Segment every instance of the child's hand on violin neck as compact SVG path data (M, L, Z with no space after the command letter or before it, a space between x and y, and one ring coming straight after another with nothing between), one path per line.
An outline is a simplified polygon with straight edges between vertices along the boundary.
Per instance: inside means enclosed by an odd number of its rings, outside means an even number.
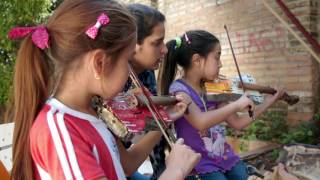
M277 92L273 95L266 95L265 98L265 102L267 102L271 104L272 104L278 100L282 98L285 92L286 91L282 88L277 87L273 89L277 90L275 91Z
M248 97L248 93L246 93L242 95L241 98L236 101L235 102L237 106L239 112L240 111L249 110L254 111L255 105L252 100Z
M187 105L188 107L192 102L192 101L191 97L185 94L181 94L183 93L179 94L175 95L175 96L177 100L178 101L183 103Z
M177 103L173 106L168 107L166 110L168 113L171 120L176 120L183 116L188 107L192 102L191 98L188 96L183 94L179 94L175 96L178 103Z
M180 138L176 142L173 147L172 150L166 160L166 165L167 169L175 170L181 173L183 177L187 176L192 170L194 167L199 161L201 157L201 154L199 153L194 152L190 147L184 144L184 140Z

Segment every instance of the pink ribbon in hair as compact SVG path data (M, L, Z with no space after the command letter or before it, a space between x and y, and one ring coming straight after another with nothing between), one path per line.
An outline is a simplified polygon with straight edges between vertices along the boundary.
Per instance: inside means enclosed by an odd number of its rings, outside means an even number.
M26 36L31 33L32 33L32 35L31 37L34 44L39 48L43 50L44 49L49 47L49 35L47 30L45 26L41 25L42 26L30 27L18 27L14 28L10 31L8 35L11 40L16 39L22 38Z
M87 29L86 33L91 39L95 39L98 33L100 27L103 26L107 25L110 21L109 17L104 13L101 13L99 17L98 16L97 21L95 25Z

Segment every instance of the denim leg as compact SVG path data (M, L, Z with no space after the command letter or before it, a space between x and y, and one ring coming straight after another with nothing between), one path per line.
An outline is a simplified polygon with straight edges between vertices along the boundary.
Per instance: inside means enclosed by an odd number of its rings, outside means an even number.
M134 173L128 178L126 179L135 180L150 180L151 178L147 176L140 174L142 173L136 172Z
M247 170L246 169L246 165L243 161L239 161L231 170L226 172L225 175L226 176L228 180L247 180L248 178Z
M203 180L228 180L223 173L219 172L211 172L213 173L209 173L200 175L200 179ZM185 179L188 180L198 180L193 176L189 176Z

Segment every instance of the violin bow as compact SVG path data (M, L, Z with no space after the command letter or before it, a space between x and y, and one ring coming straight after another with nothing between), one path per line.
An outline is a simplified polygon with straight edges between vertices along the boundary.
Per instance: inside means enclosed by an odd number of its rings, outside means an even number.
M146 97L144 100L144 102L147 107L151 113L153 117L160 129L166 140L172 149L172 147L173 145L176 140L175 136L171 133L167 133L165 129L168 129L168 126L166 125L164 120L162 116L158 110L150 96L140 80L139 79L135 72L133 70L131 66L129 64L129 71L130 77L132 81L136 87L141 88L142 92L142 94Z
M229 34L228 30L226 25L224 25L224 29L226 30L227 36L231 50L233 57L233 58L237 71L240 81L244 94L246 91L246 87L245 87L243 82L241 73L236 59L234 51L232 45ZM249 106L249 110L248 112L250 117L254 120L255 120L254 114L251 106Z
M130 77L134 84L139 88L141 88L143 95L146 97L145 102L144 102L151 113L156 122L160 129L166 140L170 146L171 149L176 141L176 137L172 134L174 133L166 132L166 130L164 128L168 129L168 126L166 125L164 120L160 113L156 107L153 101L143 85L136 74L133 70L131 66L129 64L129 69ZM195 177L197 180L201 180L200 176L198 175L196 170L194 169L191 171L195 173ZM162 121L162 125L161 123Z

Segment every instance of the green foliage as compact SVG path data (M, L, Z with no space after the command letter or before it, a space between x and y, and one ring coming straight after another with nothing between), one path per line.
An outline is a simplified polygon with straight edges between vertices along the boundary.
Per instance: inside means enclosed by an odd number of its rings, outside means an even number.
M279 156L280 154L280 149L273 149L270 154L270 159L276 160Z
M4 103L8 100L9 96L9 91L11 90L12 82L13 70L13 66L12 64L8 64L0 63L0 78L1 76L0 83L0 108L6 104Z
M288 133L283 133L280 139L281 144L296 143L316 144L320 143L320 135L319 122L320 122L319 118L320 114L316 114L314 117L314 119L310 121L306 121L302 122L296 127L292 129L290 129Z
M254 122L247 128L237 133L237 137L248 140L257 140L270 141L282 144L295 143L316 144L320 143L320 129L318 128L320 124L320 113L315 114L314 118L309 121L304 121L300 123L297 127L289 127L286 122L286 116L283 112L279 111L268 111L261 117ZM228 128L227 134L231 136L235 136L234 130Z
M48 10L50 12L54 11L63 1L64 0L52 0L51 4Z
M264 115L258 118L247 128L239 133L241 138L248 140L258 140L273 141L278 137L280 136L283 131L287 131L288 128L286 122L284 113L280 111L276 111L270 112L272 111L267 111ZM235 131L229 128L228 129L228 135L234 136Z
M242 152L247 152L248 150L248 144L247 144L243 141L241 141L239 146L239 150Z
M255 135L256 139L268 141L272 141L279 136L288 129L285 118L285 114L281 111L277 112L273 112L266 112L262 117L258 119L249 127L247 129L245 132L245 136L250 138L250 135Z
M8 100L9 94L12 88L12 81L14 66L15 59L17 50L16 42L12 41L8 39L7 35L11 28L18 26L31 26L42 23L46 17L50 14L50 7L52 2L49 0L2 0L0 4L0 12L1 10L0 19L0 78L0 107L5 105L6 101Z

